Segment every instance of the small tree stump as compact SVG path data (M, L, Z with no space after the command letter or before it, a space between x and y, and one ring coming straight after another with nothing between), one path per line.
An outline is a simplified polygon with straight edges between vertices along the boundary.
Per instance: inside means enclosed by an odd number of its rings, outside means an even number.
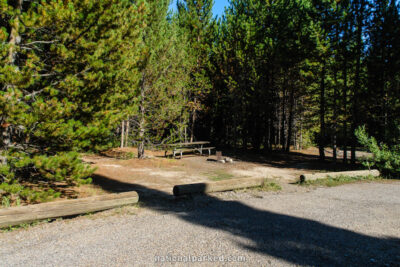
M217 159L218 162L223 160L222 153L222 151L216 151L216 155Z

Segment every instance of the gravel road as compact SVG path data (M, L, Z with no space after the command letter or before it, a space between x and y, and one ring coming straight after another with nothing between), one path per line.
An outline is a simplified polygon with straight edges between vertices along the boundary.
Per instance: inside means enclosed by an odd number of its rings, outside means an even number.
M0 234L0 266L121 266L165 264L169 260L183 261L188 260L205 265L216 265L213 261L218 260L217 265L283 266L304 265L322 266L327 265L349 265L400 266L400 182L391 183L368 183L293 192L274 193L249 191L236 193L232 192L222 193L210 196L198 196L188 199L173 200L162 196L144 198L140 208L130 207L123 209L118 213L113 211L43 224L29 228ZM188 265L183 262L176 265Z

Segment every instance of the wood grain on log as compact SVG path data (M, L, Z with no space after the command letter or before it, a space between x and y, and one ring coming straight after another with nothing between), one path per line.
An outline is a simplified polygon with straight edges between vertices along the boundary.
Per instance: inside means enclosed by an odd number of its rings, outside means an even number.
M105 210L127 205L138 203L139 197L136 192L132 191L118 194L111 194L86 198L53 202L24 206L0 209L0 227L12 226L32 222L38 220L49 219L61 217L70 216Z
M239 179L232 179L214 182L199 183L193 184L176 185L173 189L174 196L179 196L188 194L201 193L206 193L228 191L246 188L262 186L264 182L264 178L243 178Z

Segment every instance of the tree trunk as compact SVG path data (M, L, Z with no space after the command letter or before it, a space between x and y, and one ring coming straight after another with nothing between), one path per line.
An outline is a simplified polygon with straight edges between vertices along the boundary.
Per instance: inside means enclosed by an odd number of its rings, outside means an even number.
M281 123L281 127L280 132L281 130L280 137L281 137L280 142L281 148L283 151L286 143L285 127L286 129L286 82L284 82L283 96L282 101L282 110Z
M145 156L144 146L145 146L144 136L145 132L144 126L145 122L144 118L142 118L140 123L139 130L139 137L138 152L138 158L143 159Z
M140 97L139 114L140 119L139 124L139 135L138 154L138 158L142 160L145 156L145 149L144 151L145 143L145 126L146 122L145 113L146 112L144 104L145 104L145 74L142 79L142 83L140 87L141 91L140 92L141 99Z
M9 65L14 66L14 68L19 69L16 62L17 58L16 47L21 41L21 37L19 33L20 29L20 15L22 12L22 6L23 0L18 0L13 3L13 7L20 10L19 14L17 13L14 19L11 30L9 38L8 62ZM2 117L5 126L1 125L0 126L2 130L0 137L2 140L2 145L6 151L12 144L12 135L14 127L7 122L7 118ZM6 84L6 89L10 89L14 88L14 84Z
M187 140L187 126L185 126L184 131L184 141L186 144Z
M271 149L272 151L272 134L273 136L272 129L272 125L270 117L268 120L268 126L267 124L268 129L267 136L264 140L264 150L270 151Z
M333 128L332 143L333 155L334 163L338 162L337 161L337 129L338 107L337 103L338 97L338 84L337 73L338 71L337 62L335 62L334 73L334 83L335 83L334 87L334 91L333 112ZM339 43L339 26L337 22L336 25L336 41L335 39L336 45L336 51L338 51L337 46L338 41ZM338 11L338 5L335 10Z
M292 87L290 91L290 98L289 111L288 134L286 148L286 152L289 152L290 150L290 146L292 141L293 135L294 114L294 105L295 99L294 92L294 88Z
M343 71L344 86L343 87L343 97L342 104L344 109L343 110L344 119L343 120L343 163L347 165L347 113L347 93L348 87L347 82L348 84L347 69L347 55L348 57L347 48L347 22L345 32L344 39L346 43L345 46L344 56Z
M125 138L124 139L125 129L125 123L124 119L121 123L121 148L125 147L124 146L124 142Z
M197 102L197 98L195 96L194 101L194 108L192 112L192 116L191 133L190 142L193 142L194 140L194 135L195 123L197 118L196 109Z
M333 157L335 164L337 161L337 118L337 109L335 106L334 111L334 115L333 130L332 143ZM334 94L337 94L336 89L335 90ZM337 95L335 98L336 99Z
M247 124L248 120L247 119L248 113L246 113L250 111L246 111L246 106L244 105L242 105L242 119L241 124L242 126L241 133L242 149L247 150L248 138L248 129Z
M275 141L274 146L275 144L275 149L276 149L280 142L281 138L281 122L282 122L281 118L280 105L278 105L276 111L277 109L276 119L277 117L278 123L277 128L275 130L276 132L275 137Z
M351 134L352 138L351 149L351 164L356 164L356 151L357 139L355 135L355 131L359 122L358 121L358 93L360 89L361 83L360 79L361 65L362 41L363 14L364 10L364 0L359 0L359 6L357 10L357 44L356 49L357 57L355 78L355 82L353 92L353 96L352 119Z
M323 64L321 76L320 95L320 126L319 147L320 160L325 160L325 150L324 152L325 144L325 94L325 78L326 66L324 61Z
M125 147L128 147L129 135L130 129L130 125L129 116L126 122L125 133Z
M299 144L299 150L302 150L303 148L303 112L301 112L300 115L300 135L299 139L300 137ZM304 106L304 98L301 98L301 105Z
M233 103L233 105L231 110L231 114L233 114L233 120L232 124L231 131L233 134L231 143L233 144L233 148L236 150L237 149L238 137L238 130L237 130L239 125L238 121L238 109L239 111L238 97L235 97Z
M19 14L17 14L14 20L13 26L12 26L10 35L9 44L10 45L9 50L8 56L10 65L15 65L16 57L16 47L20 42L20 37L19 33L20 21ZM22 4L23 0L17 0L19 1L15 1L16 6L15 8L19 9L21 14L22 12Z
M303 130L302 119L300 122L300 135L299 146L299 150L302 150L303 148Z

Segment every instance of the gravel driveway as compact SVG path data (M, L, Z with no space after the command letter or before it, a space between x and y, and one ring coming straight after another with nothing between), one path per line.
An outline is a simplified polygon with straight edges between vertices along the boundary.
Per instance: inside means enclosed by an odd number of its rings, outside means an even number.
M204 265L213 265L212 261L223 260L217 264L262 266L320 265L358 265L399 266L400 258L400 182L391 183L369 183L348 185L332 188L319 188L314 190L284 193L257 192L223 193L211 196L198 196L188 199L173 200L162 196L144 198L140 208L130 207L120 214L104 213L39 225L25 230L20 230L0 234L0 266L120 266L165 264L168 260L185 261L202 261ZM188 265L182 262L177 265Z

